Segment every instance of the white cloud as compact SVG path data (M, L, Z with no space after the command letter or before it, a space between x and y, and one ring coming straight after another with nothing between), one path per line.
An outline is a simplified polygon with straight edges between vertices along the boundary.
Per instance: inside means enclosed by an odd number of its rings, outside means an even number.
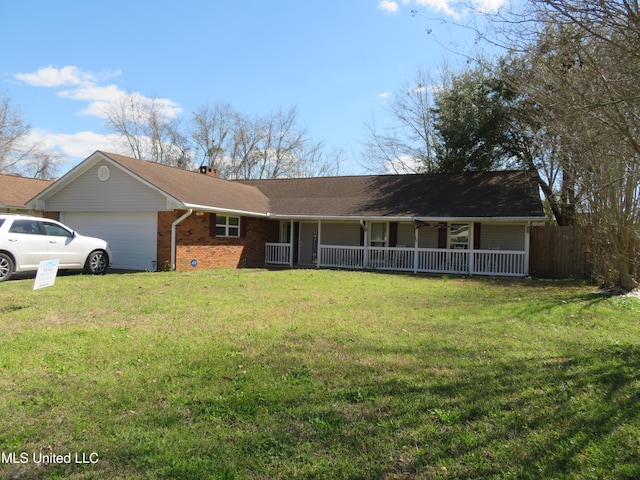
M183 112L178 103L168 99L147 97L136 92L128 93L115 84L105 85L99 84L105 80L122 75L120 70L107 70L98 73L82 71L78 66L67 66L60 68L48 66L31 73L17 73L15 78L32 86L53 88L58 87L71 87L57 92L60 97L88 103L86 107L79 110L78 114L94 116L100 118L106 118L106 111L110 105L127 95L131 96L142 105L149 105L153 103L166 117L173 118Z
M31 139L35 141L47 150L51 150L59 153L65 157L69 157L79 159L83 159L87 157L96 150L117 151L121 143L117 135L106 135L88 131L71 134L52 133L45 130L35 129L31 131Z
M378 5L378 9L385 10L386 12L393 13L397 11L399 7L397 2L393 1L383 0L381 0Z
M424 167L424 164L417 159L407 156L401 156L385 164L385 174L409 174L420 173Z
M390 93L388 92L383 92L378 95L377 98L386 99L390 98Z
M67 66L60 69L52 66L41 68L32 73L18 73L14 77L32 86L43 87L55 87L69 85L77 85L93 81L91 74L83 73L75 66Z
M460 16L449 4L451 3L450 0L416 0L416 5L428 7L429 9L437 12L441 12L452 17L457 18Z
M481 12L486 13L495 12L499 10L508 0L473 0L472 4L473 3Z
M507 3L507 0L468 0L464 1L454 0L402 0L404 5L414 3L419 7L425 7L430 10L435 12L439 12L457 19L469 14L471 12L489 13L498 11L501 7ZM378 7L382 8L383 3L395 4L395 9L392 11L396 11L398 7L397 2L393 2L381 1Z
M120 70L112 71L105 71L100 73L86 72L81 71L77 66L67 66L60 68L52 66L48 66L31 73L19 73L15 75L15 78L32 86L41 87L52 87L82 85L91 85L98 81L108 78L115 77L120 75Z
M75 100L88 101L113 101L123 94L123 92L118 86L114 85L101 86L95 85L88 85L70 90L64 90L59 92L58 95Z

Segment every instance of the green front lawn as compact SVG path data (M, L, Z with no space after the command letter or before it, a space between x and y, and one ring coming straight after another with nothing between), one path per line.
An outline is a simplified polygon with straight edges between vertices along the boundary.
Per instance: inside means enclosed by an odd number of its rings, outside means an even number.
M0 478L131 479L250 479L595 478L640 478L640 303L637 299L597 296L592 286L577 283L512 280L433 278L369 273L306 270L228 271L59 277L53 287L32 292L33 279L0 283Z

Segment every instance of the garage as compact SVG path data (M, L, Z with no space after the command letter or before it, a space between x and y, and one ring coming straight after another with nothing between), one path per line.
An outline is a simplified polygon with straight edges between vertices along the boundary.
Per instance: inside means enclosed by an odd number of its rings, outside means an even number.
M114 257L111 268L120 269L149 271L153 269L157 258L157 212L63 212L61 216L61 221L79 233L83 235L101 238L109 242Z

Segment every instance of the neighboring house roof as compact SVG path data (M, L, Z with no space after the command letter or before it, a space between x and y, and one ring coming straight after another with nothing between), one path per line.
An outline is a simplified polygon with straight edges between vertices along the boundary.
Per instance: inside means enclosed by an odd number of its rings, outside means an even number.
M534 176L524 171L510 171L475 173L324 177L291 179L239 180L230 181L182 169L112 153L98 151L31 200L33 205L50 197L101 161L111 163L167 197L176 208L191 208L207 211L224 211L278 218L357 218L386 217L429 219L447 219L464 218L541 219L545 217Z
M449 174L430 174L327 177L295 179L246 180L237 183L256 186L269 198L271 213L284 216L317 216L382 217L467 218L507 217L516 218L545 217L534 176L522 171L500 171L496 172L472 172Z
M15 175L0 175L0 208L11 208L22 209L26 208L25 203L54 182L51 180L45 180L23 177Z

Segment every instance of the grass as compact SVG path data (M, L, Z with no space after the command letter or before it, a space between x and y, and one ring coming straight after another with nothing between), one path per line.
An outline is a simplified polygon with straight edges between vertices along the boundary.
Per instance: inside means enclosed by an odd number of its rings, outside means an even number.
M32 279L0 284L0 442L2 478L129 479L308 479L529 478L640 478L640 303L636 299L596 296L591 286L573 282L440 278L312 270L228 271L59 277L53 287L32 291ZM72 453L72 463L34 463L33 456ZM75 463L75 453L93 454L98 463Z

